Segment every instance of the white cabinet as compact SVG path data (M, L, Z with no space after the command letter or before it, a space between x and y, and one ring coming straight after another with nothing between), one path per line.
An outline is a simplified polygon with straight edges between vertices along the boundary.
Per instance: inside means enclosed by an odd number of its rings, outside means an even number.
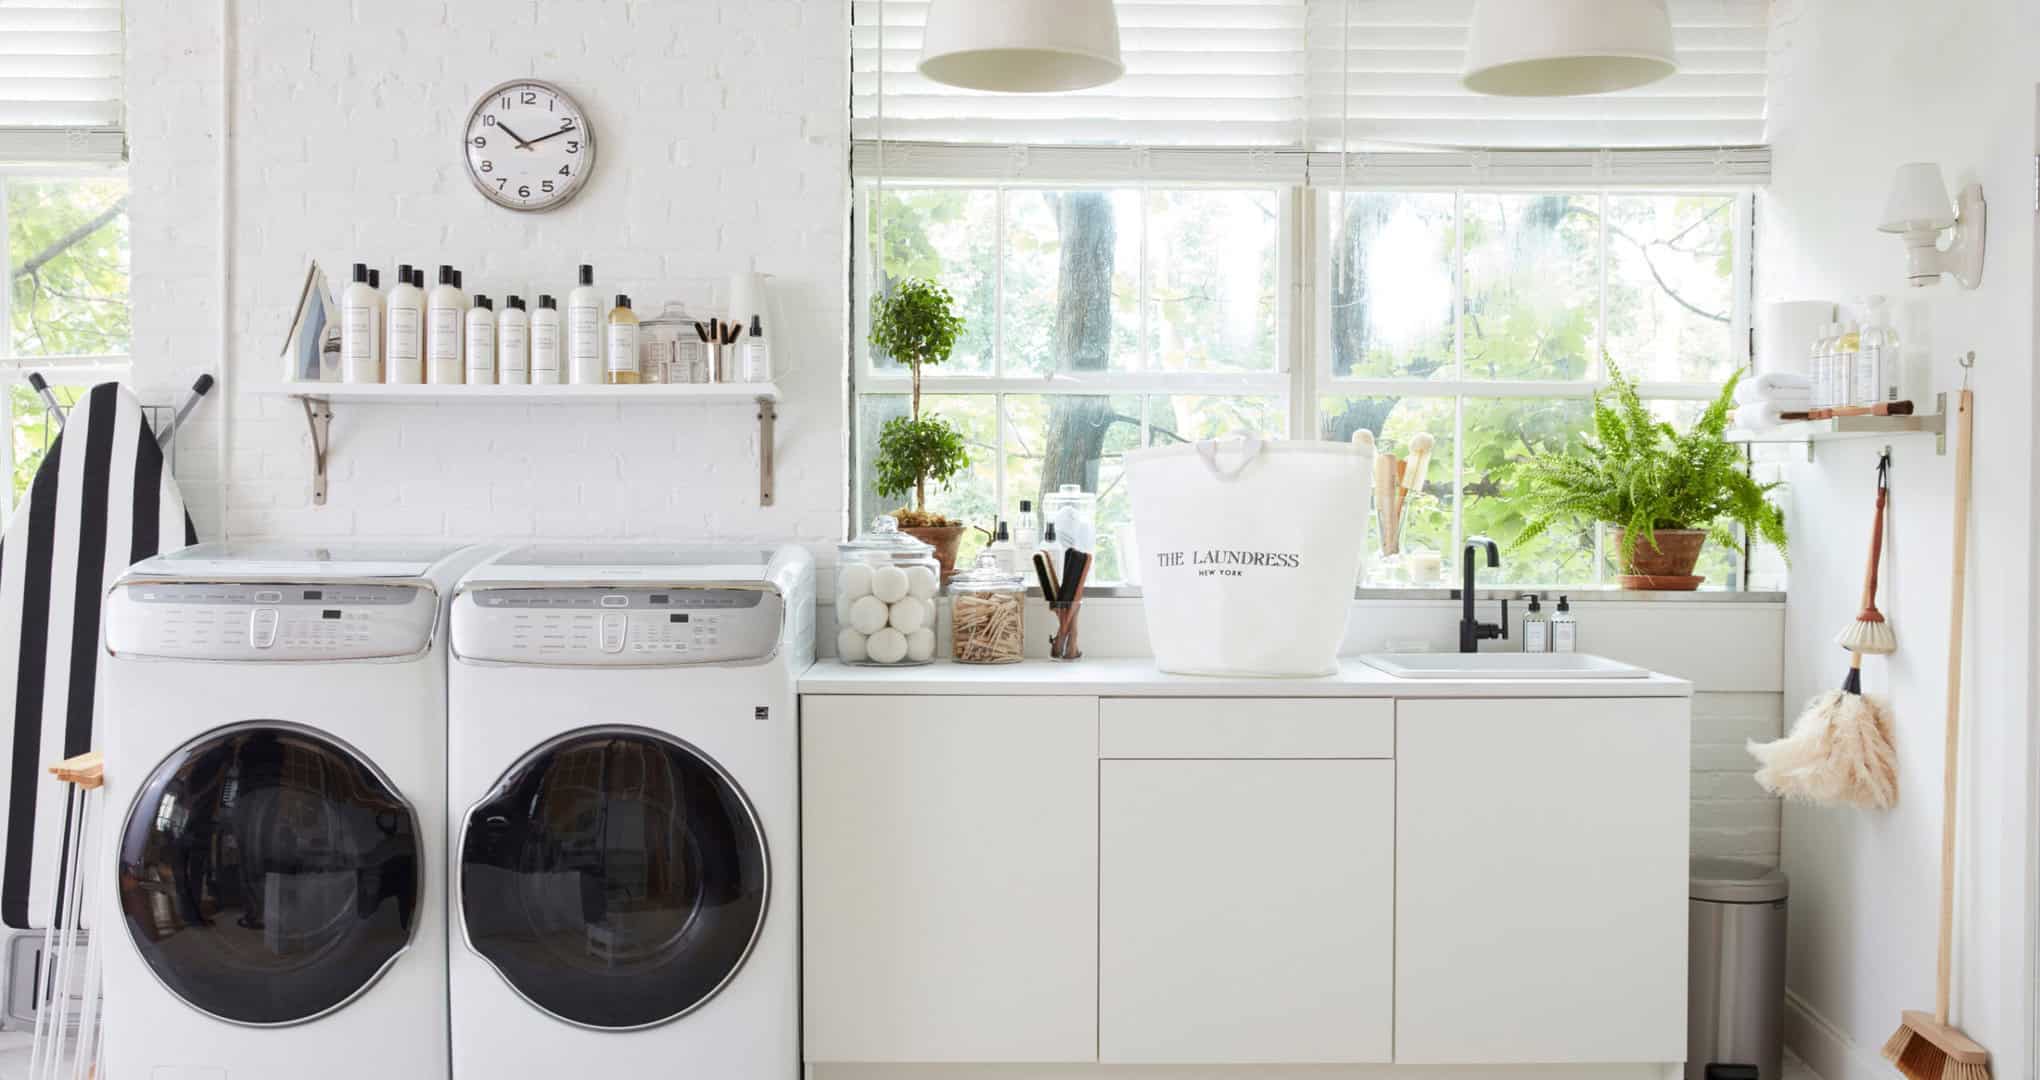
M1089 1062L1097 1054L1097 706L1092 698L813 696L803 698L804 1056L817 1062Z
M1385 760L1108 760L1102 763L1099 1018L1100 1059L1112 1063L1327 1063L1391 1061L1393 956L1394 764Z
M1399 1063L1674 1062L1685 1058L1689 717L1686 699L1556 700L1401 701L1397 707L1396 1059Z

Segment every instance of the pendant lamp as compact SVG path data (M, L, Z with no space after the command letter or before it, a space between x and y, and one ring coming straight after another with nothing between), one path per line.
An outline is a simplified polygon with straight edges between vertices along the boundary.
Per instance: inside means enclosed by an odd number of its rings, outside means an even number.
M1558 97L1602 93L1643 86L1677 73L1671 23L1665 0L1476 0L1461 84L1479 94L1520 97Z
M1091 88L1117 80L1125 71L1120 51L1117 19L1112 0L934 0L928 13L918 71L933 81L968 89L1020 93L1062 92Z

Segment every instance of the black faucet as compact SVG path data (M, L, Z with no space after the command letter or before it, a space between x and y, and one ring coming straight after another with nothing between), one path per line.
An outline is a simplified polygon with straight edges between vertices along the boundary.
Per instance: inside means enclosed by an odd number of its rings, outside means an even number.
M1462 560L1463 582L1461 597L1463 606L1459 637L1461 653L1474 653L1478 651L1480 641L1494 639L1508 640L1508 601L1504 597L1500 602L1501 622L1496 624L1478 622L1475 617L1476 553L1484 546L1489 568L1499 567L1499 547L1492 539L1476 536L1467 538Z

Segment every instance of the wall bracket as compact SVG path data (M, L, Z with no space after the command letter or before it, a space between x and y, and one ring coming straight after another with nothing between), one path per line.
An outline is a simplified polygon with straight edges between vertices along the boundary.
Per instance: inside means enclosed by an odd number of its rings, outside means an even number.
M312 501L314 506L326 506L328 492L328 467L330 444L330 428L333 417L332 405L329 399L306 396L299 399L303 407L311 437L313 460Z
M771 398L762 396L757 399L759 430L758 458L760 467L759 490L759 503L762 508L774 506L775 494L775 472L774 443L777 414L775 401Z

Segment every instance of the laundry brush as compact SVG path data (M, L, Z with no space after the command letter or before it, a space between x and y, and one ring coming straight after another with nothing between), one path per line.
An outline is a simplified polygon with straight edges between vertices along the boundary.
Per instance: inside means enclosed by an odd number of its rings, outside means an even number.
M1890 723L1880 703L1862 694L1861 667L1864 654L1887 654L1895 649L1895 635L1875 604L1888 492L1889 455L1879 461L1877 504L1861 612L1837 639L1851 657L1840 689L1823 693L1808 704L1787 737L1761 745L1752 739L1746 747L1760 765L1755 778L1768 793L1804 802L1889 810L1897 801L1896 753L1890 738Z
M1888 502L1890 457L1888 452L1880 457L1877 468L1876 512L1873 523L1870 560L1866 571L1861 611L1836 637L1836 642L1844 649L1855 655L1888 655L1896 651L1895 632L1876 605L1882 543Z

